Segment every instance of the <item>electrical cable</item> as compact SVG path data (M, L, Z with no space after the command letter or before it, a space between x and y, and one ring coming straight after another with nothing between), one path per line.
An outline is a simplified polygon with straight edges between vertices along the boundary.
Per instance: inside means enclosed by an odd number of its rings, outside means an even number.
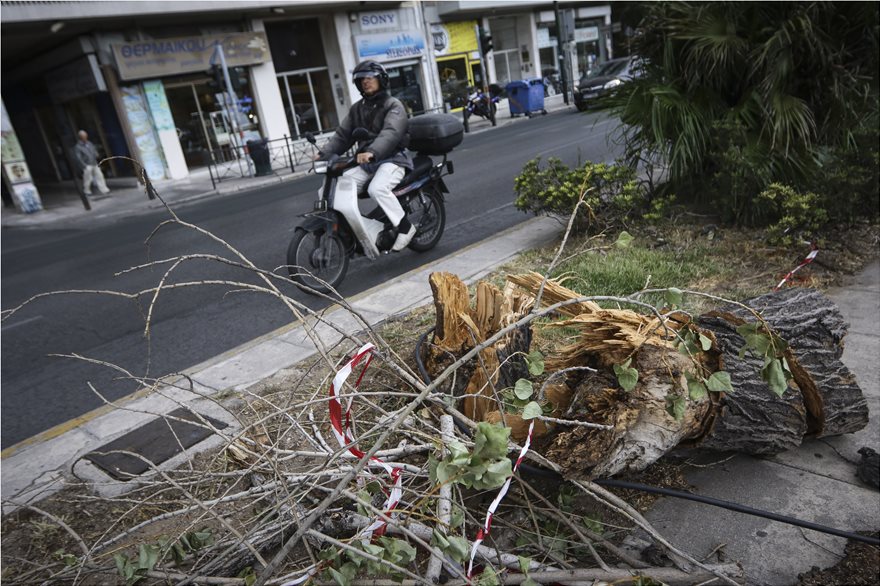
M880 538L863 536L853 532L838 529L784 515L750 507L721 499L699 495L673 489L651 486L633 482L611 479L593 479L595 483L604 486L634 490L693 501L750 515L764 518L829 534L876 546L880 544ZM523 473L556 481L564 480L563 476L554 471L530 465L523 462L519 468ZM428 384L432 381L421 359L421 349L428 335L433 332L433 327L418 338L414 354L417 367L425 383ZM455 419L456 426L466 435L470 436L470 430Z

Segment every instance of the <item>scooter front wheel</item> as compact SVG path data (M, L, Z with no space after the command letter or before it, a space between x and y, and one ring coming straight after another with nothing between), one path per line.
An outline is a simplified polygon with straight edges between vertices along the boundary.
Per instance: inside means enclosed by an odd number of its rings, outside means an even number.
M342 241L337 235L323 230L309 231L297 228L288 248L287 255L288 272L292 280L300 284L306 293L330 293L342 282L348 269L349 259Z

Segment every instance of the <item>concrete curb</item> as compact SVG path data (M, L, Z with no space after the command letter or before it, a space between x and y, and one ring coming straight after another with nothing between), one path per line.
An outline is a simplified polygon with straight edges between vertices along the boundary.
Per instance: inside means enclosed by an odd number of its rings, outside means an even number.
M91 412L4 450L2 456L2 492L5 499L18 503L40 500L63 488L65 478L74 471L77 477L89 481L100 494L111 495L131 490L137 483L115 481L81 457L150 420L184 405L231 425L224 433L228 436L237 432L237 421L218 399L228 392L248 389L316 354L315 341L328 349L344 338L340 332L356 332L429 303L432 298L428 278L432 272L443 271L455 273L468 283L474 282L525 250L549 244L561 233L561 225L553 219L543 217L532 219L448 256L418 268L347 300L354 313L337 306L323 312L323 322L308 317L305 324L295 322L188 369L183 377L168 380L157 389L143 389L124 399ZM189 454L220 445L225 438L215 436L189 450ZM188 455L182 454L162 464L161 469L178 466ZM3 514L14 510L15 506L5 501Z

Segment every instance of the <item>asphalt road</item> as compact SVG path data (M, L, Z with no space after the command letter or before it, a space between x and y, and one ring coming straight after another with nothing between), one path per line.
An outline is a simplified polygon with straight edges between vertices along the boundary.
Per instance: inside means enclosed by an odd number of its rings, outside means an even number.
M138 378L149 379L183 370L291 322L293 316L275 297L244 291L232 284L179 287L162 293L153 309L148 337L144 332L150 297L142 297L140 304L118 296L74 293L45 297L26 307L2 325L2 448L7 447L104 404L98 393L113 401L138 389ZM530 158L555 156L572 165L580 160L609 161L615 157L607 136L616 124L593 114L577 114L573 108L468 136L452 154L456 173L448 178L447 225L443 239L434 250L422 254L406 251L371 262L364 258L354 260L340 292L350 296L519 223L530 217L513 207L513 178ZM75 230L10 228L2 230L2 308L9 309L38 293L65 290L141 291L158 285L169 265L116 274L146 262L203 252L231 258L230 252L201 233L177 227L162 228L147 247L143 241L166 217L158 211ZM284 263L287 245L301 213L310 209L320 179L312 177L238 194L206 199L176 208L181 217L219 236L261 268L273 270ZM215 261L193 260L179 264L165 284L205 280L256 283L254 275ZM319 302L284 283L283 292L317 309Z

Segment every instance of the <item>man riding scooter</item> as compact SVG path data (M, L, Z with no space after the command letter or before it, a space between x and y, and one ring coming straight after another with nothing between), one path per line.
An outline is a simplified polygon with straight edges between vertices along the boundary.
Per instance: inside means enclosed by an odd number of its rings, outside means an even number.
M408 142L408 123L406 110L401 102L388 94L389 77L384 67L375 61L367 60L357 65L353 72L353 81L363 98L353 104L347 116L317 156L322 157L332 154L340 155L350 149L356 140L353 135L356 128L365 128L374 139L358 143L357 166L346 171L340 179L354 182L358 193L368 181L368 194L377 202L396 229L396 237L391 250L400 251L406 248L416 233L416 227L410 223L392 190L403 178L407 169L413 169L412 162L405 149Z

